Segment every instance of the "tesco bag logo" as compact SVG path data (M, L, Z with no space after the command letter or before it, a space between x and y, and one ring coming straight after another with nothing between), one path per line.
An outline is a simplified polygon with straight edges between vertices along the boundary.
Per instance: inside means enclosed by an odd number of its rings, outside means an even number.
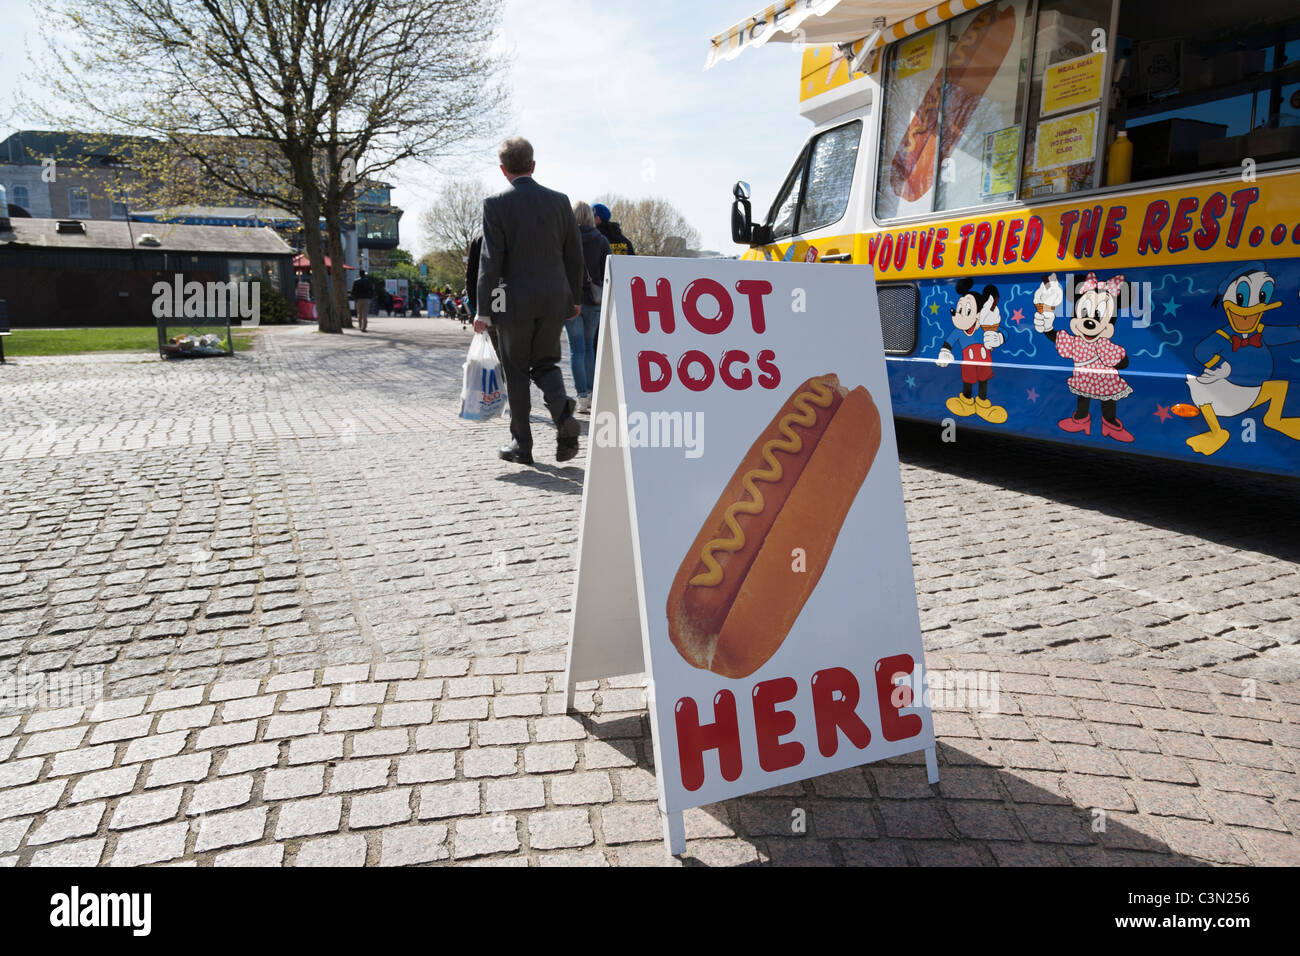
M498 400L501 396L496 370L486 368L481 370L481 385L480 389L483 404L489 404Z

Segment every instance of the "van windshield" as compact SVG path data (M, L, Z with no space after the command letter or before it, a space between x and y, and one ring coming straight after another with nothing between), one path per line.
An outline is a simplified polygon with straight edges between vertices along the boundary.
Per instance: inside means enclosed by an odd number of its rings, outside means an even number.
M816 135L800 154L770 210L767 223L772 229L773 238L780 239L832 225L842 219L846 213L854 179L863 122L855 120Z

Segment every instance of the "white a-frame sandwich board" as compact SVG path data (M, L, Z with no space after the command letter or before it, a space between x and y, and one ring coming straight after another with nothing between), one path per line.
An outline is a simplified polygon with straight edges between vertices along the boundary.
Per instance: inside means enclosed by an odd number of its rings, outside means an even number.
M931 783L938 777L902 491L872 269L831 265L611 256L607 262L566 678L566 704L571 710L576 683L646 671L656 773L666 842L674 855L686 851L682 810L902 754L924 751Z

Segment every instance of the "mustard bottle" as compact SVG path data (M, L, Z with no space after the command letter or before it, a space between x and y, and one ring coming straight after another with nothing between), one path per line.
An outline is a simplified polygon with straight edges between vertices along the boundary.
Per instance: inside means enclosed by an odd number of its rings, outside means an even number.
M1119 130L1108 151L1106 185L1111 186L1121 185L1131 182L1133 151L1133 145L1127 136L1126 131Z

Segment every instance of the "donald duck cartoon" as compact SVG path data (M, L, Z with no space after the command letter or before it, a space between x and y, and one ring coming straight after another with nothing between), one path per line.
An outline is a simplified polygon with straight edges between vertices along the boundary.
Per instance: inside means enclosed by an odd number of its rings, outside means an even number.
M1251 262L1235 270L1222 282L1212 307L1222 307L1228 322L1201 341L1195 348L1194 357L1204 368L1200 375L1186 375L1190 396L1208 426L1207 431L1187 439L1188 446L1207 457L1219 451L1231 436L1219 419L1235 417L1266 403L1263 424L1295 440L1300 440L1300 417L1282 418L1289 382L1275 378L1273 348L1300 341L1300 326L1263 325L1263 314L1282 305L1273 278L1261 262Z

